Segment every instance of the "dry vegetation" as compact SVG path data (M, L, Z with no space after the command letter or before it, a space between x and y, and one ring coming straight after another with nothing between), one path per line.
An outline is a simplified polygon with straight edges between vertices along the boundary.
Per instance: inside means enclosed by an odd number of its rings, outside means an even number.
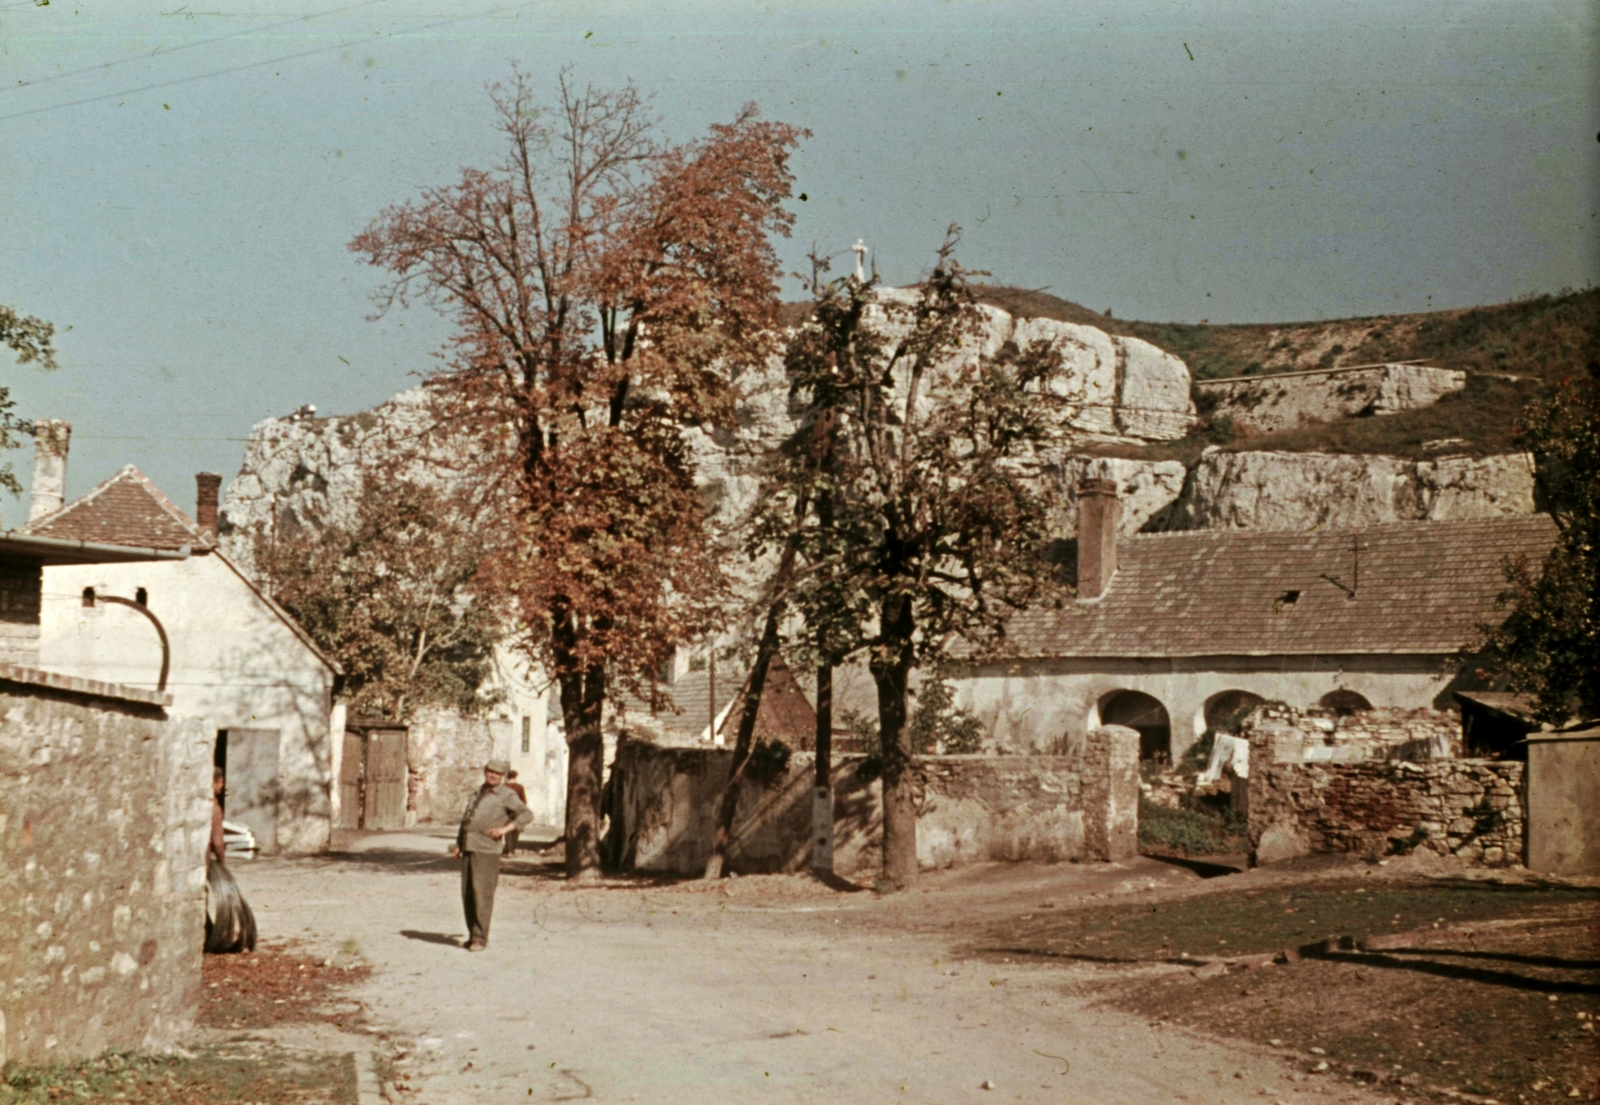
M1534 297L1510 303L1429 313L1299 323L1222 325L1124 321L1041 292L994 285L981 291L980 299L1015 314L1097 326L1111 333L1142 338L1184 359L1196 380L1414 359L1469 373L1468 388L1430 408L1382 418L1348 420L1223 443L1224 447L1427 456L1426 442L1460 437L1465 443L1450 451L1487 454L1513 449L1513 412L1600 355L1600 289ZM1119 455L1192 462L1204 446L1218 443L1200 434L1178 443L1111 450Z

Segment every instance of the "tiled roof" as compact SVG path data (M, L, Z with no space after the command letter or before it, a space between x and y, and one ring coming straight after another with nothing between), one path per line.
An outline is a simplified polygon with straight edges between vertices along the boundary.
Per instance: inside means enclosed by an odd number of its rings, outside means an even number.
M192 520L169 500L144 474L130 464L83 496L23 528L22 532L39 536L158 549L173 550L189 545L198 547L205 544Z
M1496 619L1496 598L1505 588L1502 560L1522 553L1537 565L1554 545L1557 530L1549 517L1543 514L1469 521L1403 524L1342 531L1299 533L1248 531L1190 532L1133 536L1119 541L1118 567L1108 591L1098 602L1063 601L1061 608L1034 608L1013 618L995 655L1001 658L1237 656L1451 653L1474 643L1481 625Z
M794 746L809 746L814 737L816 723L815 708L779 655L773 659L765 686L755 736L759 738L779 739ZM653 716L663 728L679 736L700 738L711 724L709 672L701 670L683 673L673 684L660 686L660 690L671 698L672 706L659 708ZM743 691L747 672L719 667L716 674L717 711L722 715ZM650 713L648 703L632 695L622 694L621 703L629 712L642 715ZM730 714L723 718L719 731L730 741L738 726L738 716Z

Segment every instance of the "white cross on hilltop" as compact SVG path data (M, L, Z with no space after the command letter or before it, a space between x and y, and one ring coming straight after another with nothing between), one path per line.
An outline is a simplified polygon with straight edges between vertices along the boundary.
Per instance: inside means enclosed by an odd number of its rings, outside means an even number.
M868 252L868 248L863 240L859 238L851 248L856 257L854 278L858 281L864 282L866 278L864 267L864 262Z

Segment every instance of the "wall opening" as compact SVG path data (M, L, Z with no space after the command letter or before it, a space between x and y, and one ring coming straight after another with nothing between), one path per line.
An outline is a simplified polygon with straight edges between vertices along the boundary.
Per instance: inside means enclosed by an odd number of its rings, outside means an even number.
M1248 691L1234 689L1219 693L1208 700L1203 710L1207 730L1235 734L1247 713L1265 701L1263 697Z
M1171 758L1171 727L1168 712L1159 700L1141 692L1126 690L1115 692L1101 700L1099 708L1100 724L1125 726L1140 732L1141 759L1165 761Z
M1323 695L1319 700L1319 706L1332 710L1339 716L1349 716L1359 712L1372 710L1373 706L1365 697L1356 692L1344 689L1339 689Z

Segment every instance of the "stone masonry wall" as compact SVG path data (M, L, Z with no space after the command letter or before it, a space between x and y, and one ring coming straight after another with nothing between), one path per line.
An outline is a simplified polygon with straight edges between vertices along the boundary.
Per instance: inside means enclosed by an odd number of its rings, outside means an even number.
M155 706L0 680L0 1064L69 1061L114 1048L158 1049L171 1043L190 1026L198 1001L204 924L205 850L212 805L209 790L213 735L197 721L171 721Z
M1240 735L1252 743L1252 763L1259 754L1269 763L1326 762L1355 762L1374 759L1421 761L1454 758L1462 752L1462 733L1459 713L1450 710L1377 708L1342 716L1323 708L1300 709L1279 703L1265 703L1253 710L1240 725Z
M1083 756L929 756L916 761L918 861L929 869L998 860L1124 859L1136 849L1138 736L1134 731L1111 727L1091 732ZM716 804L731 769L732 751L708 748L665 748L624 736L613 767L610 847L613 860L629 870L688 875L701 874L710 853ZM814 756L796 752L780 777L741 781L728 868L742 873L799 871L810 867ZM835 870L843 875L872 870L879 864L882 826L881 782L862 778L861 756L840 756L833 764Z
M1310 853L1344 852L1390 854L1422 849L1488 866L1521 865L1524 854L1524 763L1504 761L1466 760L1283 764L1257 760L1252 747L1248 821L1253 863L1266 864Z

